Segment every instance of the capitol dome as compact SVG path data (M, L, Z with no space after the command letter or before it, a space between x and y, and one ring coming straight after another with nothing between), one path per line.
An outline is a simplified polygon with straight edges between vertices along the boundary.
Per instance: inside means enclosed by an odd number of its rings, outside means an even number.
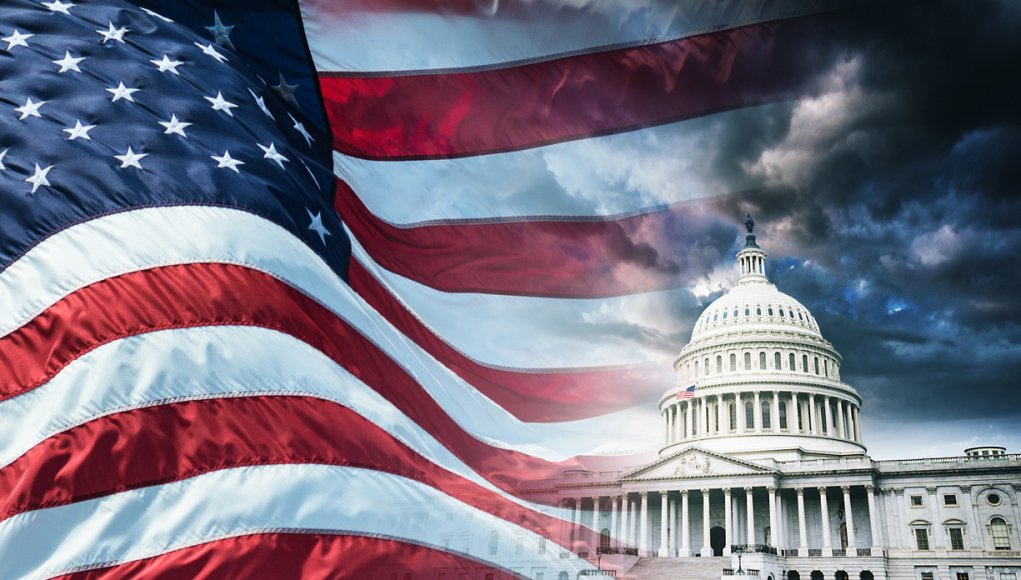
M659 404L663 416L665 444L660 454L671 454L691 446L750 458L801 459L865 454L860 431L860 397L852 387L840 380L841 356L822 335L817 321L803 304L777 289L765 275L766 252L757 246L753 221L748 217L745 247L736 254L740 276L736 286L708 306L695 323L690 340L673 363L677 376L676 387L665 393Z

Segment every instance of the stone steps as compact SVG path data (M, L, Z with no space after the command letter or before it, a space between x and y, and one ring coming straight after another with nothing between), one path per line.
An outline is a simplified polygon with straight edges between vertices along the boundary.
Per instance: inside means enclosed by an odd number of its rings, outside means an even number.
M636 564L622 578L630 580L661 579L694 580L720 580L723 573L723 569L730 566L730 558L720 557L688 557L686 558L640 558Z

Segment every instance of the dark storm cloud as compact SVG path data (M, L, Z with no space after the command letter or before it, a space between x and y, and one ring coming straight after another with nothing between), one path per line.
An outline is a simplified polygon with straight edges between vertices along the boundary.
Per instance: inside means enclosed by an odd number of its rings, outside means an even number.
M816 313L824 332L846 358L843 376L871 402L870 411L895 420L942 417L994 417L1021 413L1021 305L1017 287L1021 280L1021 82L1021 2L922 2L869 5L836 15L793 62L806 71L802 95L787 106L730 116L730 125L717 140L711 170L737 183L758 175L765 183L760 190L733 196L719 208L730 215L735 228L746 210L754 213L760 225L760 243L775 257L770 270L773 281ZM727 263L738 246L733 245L720 263Z

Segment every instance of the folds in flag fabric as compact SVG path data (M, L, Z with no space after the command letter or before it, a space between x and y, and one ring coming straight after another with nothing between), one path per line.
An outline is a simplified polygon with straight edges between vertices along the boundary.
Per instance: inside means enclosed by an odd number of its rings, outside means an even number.
M797 93L801 80L793 48L818 32L811 2L652 2L635 9L630 3L373 1L161 2L11 0L0 9L0 561L9 577L245 576L458 577L571 576L595 566L601 531L578 507L526 491L530 483L578 470L612 473L639 462L658 442L633 430L671 383L669 355L614 337L623 313L654 312L690 282L684 240L703 235L694 219L727 190L696 180L651 200L621 181L619 191L588 190L585 181L557 189L529 168L589 167L618 150L633 156L710 123L713 116L779 103Z

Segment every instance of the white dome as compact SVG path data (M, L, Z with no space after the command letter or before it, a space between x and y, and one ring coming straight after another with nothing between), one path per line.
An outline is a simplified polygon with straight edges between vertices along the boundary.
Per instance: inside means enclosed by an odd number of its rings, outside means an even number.
M727 293L710 304L699 317L692 331L691 342L695 342L722 334L740 331L765 331L802 333L817 338L822 338L817 322L806 307L792 297L778 290L776 286L764 280L745 278Z
M815 319L804 305L776 288L765 276L766 252L756 244L750 217L745 246L737 255L740 278L733 288L709 305L697 319L690 339L674 362L678 383L659 400L666 434L662 455L694 445L713 451L752 458L795 459L860 455L864 452L860 432L861 399L854 388L840 380L841 356L822 335Z

